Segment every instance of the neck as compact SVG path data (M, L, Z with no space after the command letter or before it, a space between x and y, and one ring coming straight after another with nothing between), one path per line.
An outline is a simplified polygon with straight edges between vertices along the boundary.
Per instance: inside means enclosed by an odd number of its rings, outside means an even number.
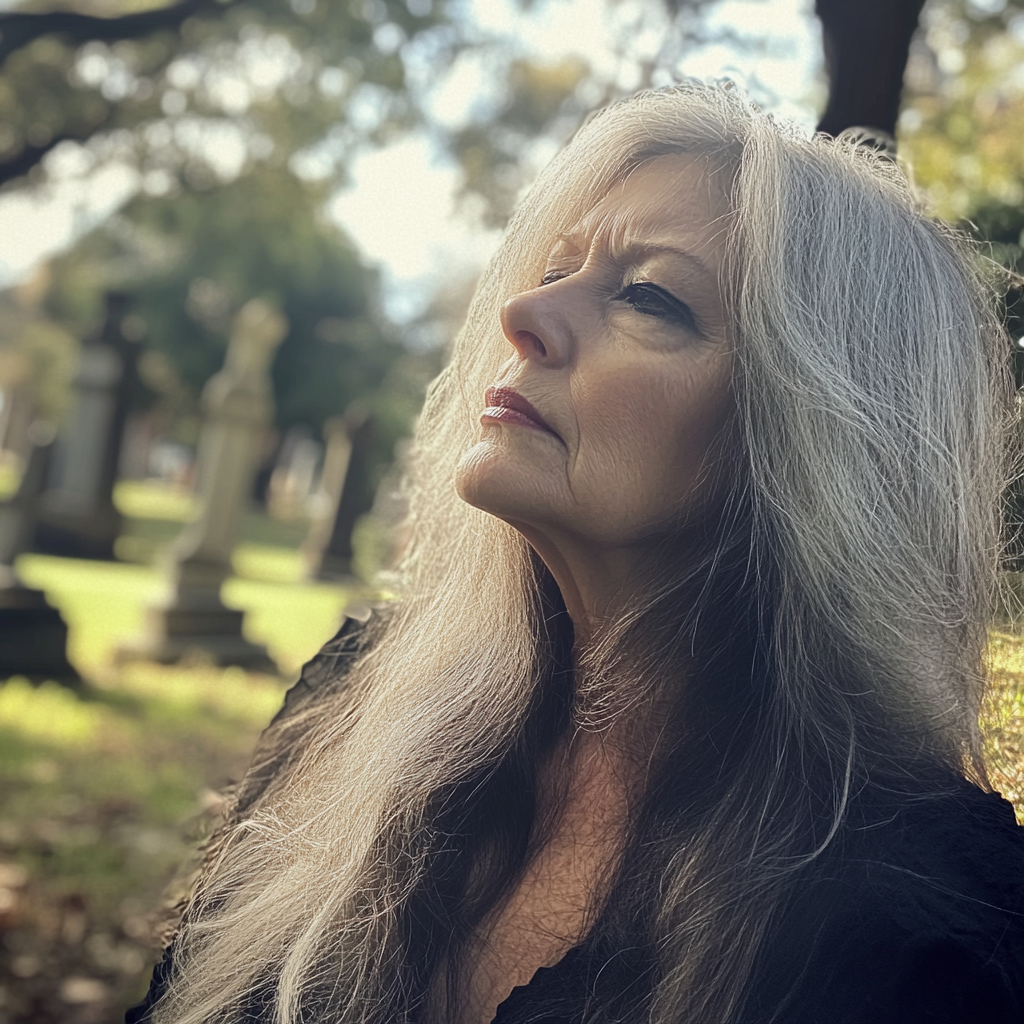
M577 646L589 644L635 603L642 590L642 584L651 556L649 546L640 544L613 548L604 547L566 535L547 531L543 533L523 524L514 523L517 529L524 535L550 572L559 590L572 623Z

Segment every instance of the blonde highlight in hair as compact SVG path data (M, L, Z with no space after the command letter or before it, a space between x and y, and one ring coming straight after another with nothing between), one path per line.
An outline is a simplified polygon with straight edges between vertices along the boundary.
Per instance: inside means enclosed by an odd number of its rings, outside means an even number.
M594 930L610 936L629 899L640 901L643 939L653 965L646 995L625 1007L594 1001L583 1019L717 1024L742 1019L745 986L774 913L796 868L817 856L840 826L852 788L965 771L984 782L977 728L984 632L1000 550L997 505L1006 475L1007 380L999 331L962 240L922 215L899 169L851 141L805 138L761 113L729 86L692 84L640 95L597 114L536 182L481 282L447 368L429 390L409 464L410 529L399 605L345 676L266 733L231 825L219 836L175 942L175 975L152 1017L157 1024L227 1023L256 1008L265 1021L379 1024L431 1020L474 928L506 894L529 856L536 762L576 717L599 727L633 692L673 696L682 733L636 820L615 896ZM732 196L723 285L734 332L736 413L719 470L730 484L697 552L666 558L634 609L578 655L577 678L566 680L571 630L546 572L516 530L459 500L453 486L456 462L473 441L481 396L508 355L496 312L507 297L536 286L554 241L644 160L670 153L703 153Z

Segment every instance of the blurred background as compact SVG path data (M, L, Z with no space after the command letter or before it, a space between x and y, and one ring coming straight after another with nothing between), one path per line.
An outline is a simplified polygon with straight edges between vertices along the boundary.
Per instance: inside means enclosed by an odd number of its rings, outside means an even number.
M731 78L808 132L868 125L896 134L900 156L936 213L964 225L983 242L1018 357L1024 345L1020 281L998 273L1024 267L1024 0L714 0L0 0L0 1024L113 1022L142 995L159 946L160 910L188 887L188 857L298 670L351 614L390 596L388 570L400 541L402 451L426 389L515 201L590 110L631 91L693 75ZM989 655L994 686L985 724L998 787L1024 812L1024 648L1009 617L996 615Z

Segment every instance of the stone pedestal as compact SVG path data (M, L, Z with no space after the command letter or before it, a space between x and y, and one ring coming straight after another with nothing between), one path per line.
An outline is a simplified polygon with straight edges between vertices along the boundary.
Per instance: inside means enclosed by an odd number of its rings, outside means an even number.
M0 450L14 454L20 460L26 461L31 451L32 445L29 435L36 413L35 401L28 387L23 383L12 387L4 392L2 409L0 409Z
M43 592L23 585L13 567L15 558L30 548L33 539L38 502L46 475L53 439L52 427L36 422L29 431L32 446L19 488L14 497L0 505L0 681L16 674L37 682L52 680L77 688L83 682L66 657L68 630L60 612L49 604Z
M84 342L74 383L75 397L72 413L57 442L47 486L42 498L34 545L38 551L72 557L114 559L114 543L122 528L122 518L112 499L129 408L136 379L137 345L125 337L122 328L129 302L124 295L108 293L105 320L99 334Z
M17 674L36 682L50 680L77 688L81 686L81 678L69 662L66 655L68 630L60 612L49 604L41 591L25 587L12 576L10 585L0 587L0 681Z
M172 568L174 580L170 598L164 603L147 611L148 637L135 649L124 648L122 656L136 653L165 664L172 664L197 655L220 665L238 665L252 671L275 673L278 669L264 646L247 640L242 633L244 612L225 606L220 599L220 589L229 572L219 563L207 564L193 558Z
M287 320L266 303L254 299L240 311L234 323L224 368L208 382L203 395L205 418L197 459L197 489L201 502L201 513L176 542L171 551L171 590L167 600L149 611L149 634L141 644L122 650L123 656L137 655L169 663L195 652L220 664L235 664L254 670L277 671L263 646L248 642L242 634L243 612L225 607L220 598L221 585L231 574L231 559L240 521L250 496L263 436L272 421L273 407L269 367L271 358L287 332Z

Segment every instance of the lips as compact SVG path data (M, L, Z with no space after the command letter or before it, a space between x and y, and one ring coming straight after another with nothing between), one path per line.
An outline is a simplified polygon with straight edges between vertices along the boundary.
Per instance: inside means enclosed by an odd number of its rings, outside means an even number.
M544 420L531 403L512 388L505 386L491 386L485 393L485 400L487 407L483 410L482 417L509 424L514 424L552 434L558 436Z

